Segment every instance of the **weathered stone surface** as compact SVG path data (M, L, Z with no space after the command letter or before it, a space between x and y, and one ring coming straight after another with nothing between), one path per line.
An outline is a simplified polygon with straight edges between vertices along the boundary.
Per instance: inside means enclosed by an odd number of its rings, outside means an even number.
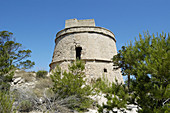
M101 77L104 75L108 78L110 82L114 82L116 77L119 82L123 82L123 78L121 74L120 70L114 71L113 69L113 65L112 60L113 56L117 54L116 43L115 37L113 33L110 31L104 28L92 26L92 24L87 23L92 21L91 20L66 20L66 28L57 33L56 37L55 42L56 43L53 55L52 63L50 65L51 70L54 69L57 64L58 64L62 67L60 68L67 70L68 64L69 64L75 60L76 60L76 56L77 52L76 48L81 48L81 50L80 55L81 59L85 61L85 72L89 81L92 79L98 79L96 78ZM81 23L82 22L80 21L85 22L84 24L80 25L75 24L75 22L79 21ZM72 25L76 25L73 28ZM85 27L84 25L86 23Z
M94 19L78 20L76 19L68 19L70 20L66 20L65 23L65 28L73 27L78 26L95 26L95 22Z

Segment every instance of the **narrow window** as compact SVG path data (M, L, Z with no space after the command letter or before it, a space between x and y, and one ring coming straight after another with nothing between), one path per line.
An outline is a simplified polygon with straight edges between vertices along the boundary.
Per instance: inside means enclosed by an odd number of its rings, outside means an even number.
M79 59L80 61L81 57L81 53L82 47L76 47L76 59Z
M104 68L104 72L107 72L107 69Z

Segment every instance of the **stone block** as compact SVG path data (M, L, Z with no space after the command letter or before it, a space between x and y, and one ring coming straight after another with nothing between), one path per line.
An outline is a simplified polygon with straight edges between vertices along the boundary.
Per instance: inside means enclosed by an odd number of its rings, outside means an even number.
M65 23L65 28L67 28L79 26L95 26L95 22L94 19L78 20L76 19L68 19L70 20L66 20Z

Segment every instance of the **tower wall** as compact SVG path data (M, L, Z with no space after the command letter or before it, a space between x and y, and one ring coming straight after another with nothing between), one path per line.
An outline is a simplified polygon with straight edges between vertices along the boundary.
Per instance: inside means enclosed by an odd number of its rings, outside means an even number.
M115 78L120 82L124 82L120 71L121 70L113 71L113 64L111 58L112 58L114 57L112 56L117 54L116 45L116 41L113 33L110 31L104 28L92 26L74 26L73 24L73 27L66 28L57 33L55 41L55 47L53 55L52 63L50 64L50 68L53 70L58 63L62 68L67 70L68 66L72 61L76 60L76 48L81 48L81 54L80 52L81 59L85 61L85 73L90 82L91 79L97 79L98 77L102 77L102 75L108 76L107 77L110 82L114 82ZM70 23L69 26L71 25Z

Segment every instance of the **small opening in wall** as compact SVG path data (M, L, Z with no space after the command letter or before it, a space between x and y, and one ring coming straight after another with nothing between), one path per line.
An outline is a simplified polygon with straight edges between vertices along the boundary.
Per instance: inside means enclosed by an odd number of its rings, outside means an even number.
M104 68L104 72L107 72L107 70L108 69Z
M81 57L81 53L82 47L76 47L76 59L79 59L80 61Z

